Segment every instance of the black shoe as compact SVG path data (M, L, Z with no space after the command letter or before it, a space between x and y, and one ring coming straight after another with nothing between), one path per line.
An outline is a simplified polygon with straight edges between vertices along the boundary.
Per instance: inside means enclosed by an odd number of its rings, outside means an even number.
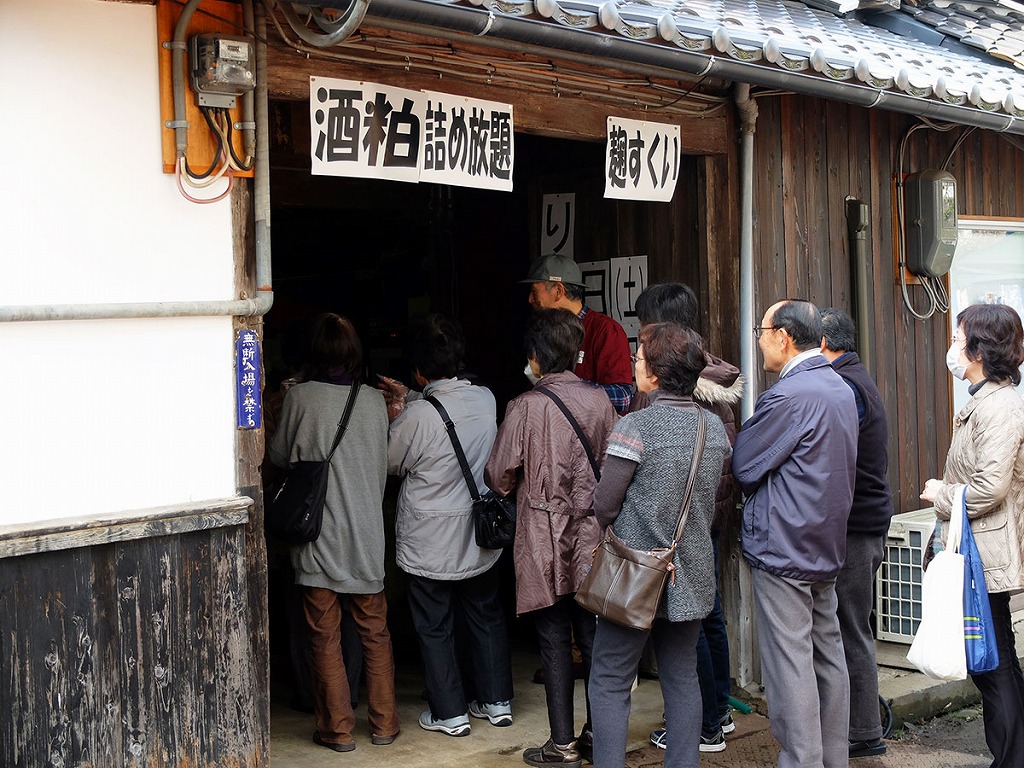
M884 755L888 749L884 743L880 738L872 741L851 741L849 747L849 758L855 758Z
M323 741L320 736L319 732L315 731L313 735L313 740L315 744L325 747L339 753L343 753L353 751L356 747L355 742L336 743Z
M554 744L550 738L542 747L525 749L523 753L523 759L525 763L536 768L543 768L550 765L556 765L565 768L581 768L581 758L575 742L562 746Z
M577 740L576 747L582 760L593 765L593 733L591 729L587 729L582 731Z

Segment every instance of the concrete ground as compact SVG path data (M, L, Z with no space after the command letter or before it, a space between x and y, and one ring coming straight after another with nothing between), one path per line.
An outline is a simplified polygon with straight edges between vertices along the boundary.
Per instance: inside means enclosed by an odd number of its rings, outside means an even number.
M404 768L512 768L523 765L520 753L527 747L541 745L549 736L543 686L531 682L539 660L534 652L516 651L513 660L515 691L513 706L515 721L511 727L497 728L482 720L472 720L472 734L458 739L418 728L418 714L426 708L421 679L414 660L398 658L397 692L403 724L400 736L390 747L371 746L365 703L357 710L356 751L338 754L312 743L313 716L288 709L286 692L275 692L271 715L271 765L275 768L306 768L310 766L344 766L348 768L375 768L389 765ZM956 711L978 700L978 692L970 680L939 683L911 670L905 659L908 646L889 643L878 643L880 693L892 705L898 728L904 722L913 723ZM910 737L889 739L887 755L853 760L852 768L982 768L992 761L977 745L981 742L976 733L972 740L973 752L956 738L931 743L914 737L912 728ZM701 766L730 766L734 768L766 768L776 765L779 748L771 735L763 701L758 691L737 693L755 706L751 714L734 713L737 730L727 738L728 748L720 753L702 753ZM634 692L627 768L646 768L662 765L664 753L648 744L649 731L661 725L663 705L657 681L641 680ZM576 683L576 722L580 727L584 721L583 684ZM1015 613L1019 656L1024 655L1024 613Z
M288 708L280 696L273 702L271 729L271 765L275 768L305 768L309 766L344 766L348 768L376 768L381 765L408 768L509 768L522 765L521 750L542 744L549 736L543 687L531 681L538 657L529 652L517 652L514 659L515 697L513 703L515 722L511 727L497 728L482 720L472 720L473 731L468 737L456 738L422 730L417 725L418 714L427 706L422 697L422 682L414 666L400 663L397 688L403 729L395 743L387 747L371 746L364 703L357 711L356 751L339 755L312 743L313 717ZM881 672L881 694L892 701L898 715L916 719L957 709L978 697L971 682L937 683L916 672L882 667ZM770 732L768 718L755 712L750 714L733 713L737 730L727 738L728 748L721 753L701 754L701 765L740 768L764 768L776 765L778 747ZM935 747L915 741L890 740L888 753L883 757L857 759L852 768L913 768L928 766L947 768L969 768L987 766L991 759L960 752L947 746ZM648 744L649 731L661 725L662 705L660 689L656 681L641 680L634 692L627 768L645 768L662 765L664 753ZM583 723L583 685L577 682L577 724ZM882 657L905 655L906 646L881 649ZM754 700L755 707L763 712L764 703Z
M536 654L517 650L513 658L515 696L513 703L514 724L500 729L483 720L472 719L472 734L457 738L419 728L417 721L420 713L427 708L420 676L414 665L399 660L397 692L403 729L394 744L384 747L371 745L364 701L356 712L355 752L337 754L312 743L313 716L289 709L283 701L273 701L271 715L271 765L275 768L297 768L315 765L372 768L383 765L407 768L468 768L478 766L522 766L521 754L524 748L542 745L549 736L543 686L531 681L539 662ZM656 681L642 680L634 693L630 732L630 749L646 745L650 730L661 725L662 705L660 689ZM583 684L578 680L576 688L576 722L581 728L585 718Z

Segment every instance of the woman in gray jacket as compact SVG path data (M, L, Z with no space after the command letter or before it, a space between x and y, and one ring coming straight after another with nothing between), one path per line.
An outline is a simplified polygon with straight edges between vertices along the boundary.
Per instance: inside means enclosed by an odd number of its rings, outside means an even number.
M456 322L435 313L412 328L412 360L415 382L423 388L424 399L410 399L389 429L388 472L402 478L396 514L396 564L409 575L408 598L422 656L429 709L419 716L420 728L460 737L470 734L469 714L499 727L512 725L512 680L508 635L499 595L498 560L502 550L483 549L476 545L472 497L442 416L430 400L436 400L449 416L479 492L484 494L483 470L494 441L496 429L495 399L489 390L458 377L464 350L463 335ZM478 697L467 704L455 638L457 624L465 629L469 654L465 664L473 673L472 688Z
M718 417L706 411L706 433L689 503L689 515L673 557L674 569L660 604L651 631L623 627L598 617L590 682L594 723L594 763L597 768L622 768L625 758L631 690L643 649L650 635L654 648L665 705L667 748L664 763L668 768L697 768L703 709L697 678L696 647L701 621L713 609L716 591L714 558L710 529L724 460L732 453L725 428ZM614 524L614 533L630 547L641 550L668 549L672 544L693 459L700 408L693 401L693 390L706 362L700 336L688 328L674 323L658 323L642 327L634 366L638 390L650 396L650 406L622 417L610 437L603 476L595 493L595 511L602 528Z
M971 675L982 696L986 742L994 757L992 768L1024 767L1024 680L1017 656L1009 607L1010 594L1024 589L1024 403L1014 387L1021 382L1020 366L1024 361L1024 330L1017 312L1007 305L974 304L961 312L946 361L952 376L969 381L972 398L954 418L953 434L942 480L929 479L920 498L933 503L937 518L945 522L962 510L952 508L958 486L966 485L966 506L971 529L983 561L999 656L999 666L992 672Z
M395 700L394 664L384 591L384 536L382 501L386 477L387 415L383 395L373 388L359 387L347 429L332 458L321 534L316 541L292 548L291 558L297 584L302 586L304 612L309 629L315 720L314 742L340 753L354 750L353 730L355 722L340 640L340 628L345 595L363 643L372 744L389 745L398 734L400 722ZM347 401L362 373L362 346L351 322L335 314L325 314L319 318L314 330L308 380L291 388L285 398L280 423L269 448L272 463L285 469L299 461L322 461L327 457Z

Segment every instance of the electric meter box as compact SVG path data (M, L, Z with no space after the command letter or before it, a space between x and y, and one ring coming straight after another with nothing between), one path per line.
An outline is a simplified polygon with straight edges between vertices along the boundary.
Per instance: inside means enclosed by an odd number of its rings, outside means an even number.
M950 173L938 170L927 170L907 176L904 182L906 227L906 266L909 271L917 276L939 277L947 273L950 269L957 242L958 233L956 180Z
M235 107L236 97L255 89L255 47L252 38L230 36L213 33L192 36L190 43L190 55L192 84L200 106L230 108Z

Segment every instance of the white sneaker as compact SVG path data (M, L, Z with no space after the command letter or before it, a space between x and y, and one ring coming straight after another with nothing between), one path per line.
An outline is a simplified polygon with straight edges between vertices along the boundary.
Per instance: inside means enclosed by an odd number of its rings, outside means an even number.
M468 706L469 714L475 718L486 719L493 725L499 727L503 727L512 725L513 719L510 703L508 700L491 703L487 703L475 701L469 702Z
M419 718L419 726L425 730L442 732L450 736L459 737L469 735L471 731L471 727L468 715L465 714L445 719L437 719L430 710L422 712Z

